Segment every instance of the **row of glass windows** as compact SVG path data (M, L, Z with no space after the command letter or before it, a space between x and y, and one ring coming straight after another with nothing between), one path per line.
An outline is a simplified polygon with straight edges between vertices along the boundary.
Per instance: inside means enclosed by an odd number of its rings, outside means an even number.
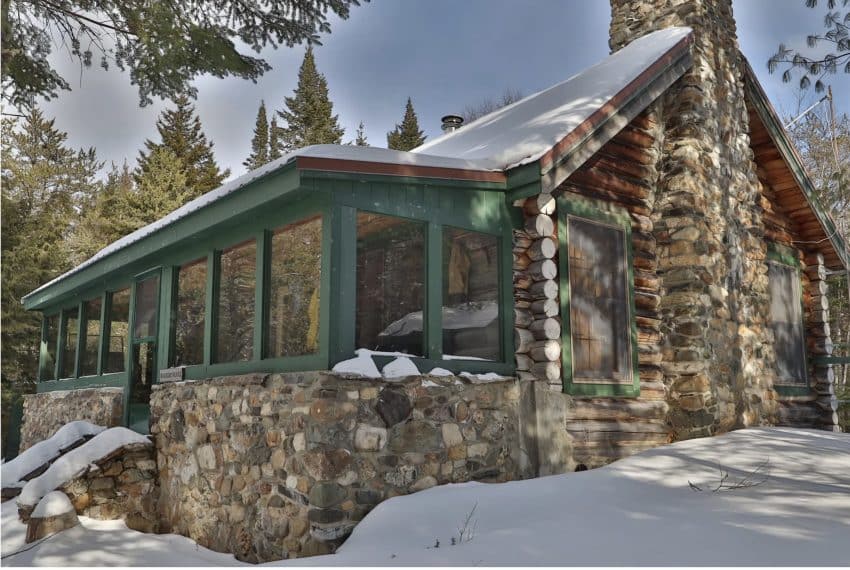
M361 212L357 213L356 347L425 355L424 315L426 292L426 224L389 216ZM130 292L129 287L83 303L84 321L80 330L79 307L46 317L41 379L67 378L124 371L128 344L156 343L159 290L159 278L151 277L136 282L132 338L129 334ZM277 358L315 354L319 349L319 318L322 253L322 217L317 216L275 230L270 235L264 310L265 331L261 358ZM449 358L501 360L499 313L498 238L477 232L446 227L443 232L442 257L442 291L443 353ZM218 363L255 360L255 342L258 248L255 238L224 249L217 253L215 270L211 362ZM207 256L177 267L171 325L173 366L203 365L210 272ZM103 342L102 365L98 371L99 344ZM79 344L79 367L75 369ZM84 340L76 338L82 329Z

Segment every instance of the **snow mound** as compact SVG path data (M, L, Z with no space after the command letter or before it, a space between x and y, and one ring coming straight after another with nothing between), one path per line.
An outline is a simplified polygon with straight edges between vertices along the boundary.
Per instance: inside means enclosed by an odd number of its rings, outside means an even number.
M17 500L18 504L22 506L29 506L36 505L45 495L86 472L91 464L109 455L122 447L135 444L142 445L153 445L148 438L126 428L122 427L115 427L103 431L84 444L74 449L58 459L41 475L27 482Z
M22 487L26 483L22 479L40 467L52 461L61 454L63 450L87 437L94 436L104 431L105 427L95 425L85 421L73 421L64 425L51 437L32 446L12 460L2 465L0 476L3 488L16 487Z
M350 374L370 378L382 378L381 374L371 357L370 351L363 349L359 349L354 352L358 355L354 358L339 362L331 369L335 372L343 374Z
M513 379L510 377L503 376L493 372L476 374L467 372L461 372L460 375L468 379L471 383L476 384L503 381Z
M390 379L395 379L412 376L419 376L420 372L413 362L408 357L398 357L386 365L385 365L382 371L385 378Z
M603 566L792 566L845 565L850 558L850 435L789 428L760 428L741 430L720 436L696 439L656 448L599 469L500 484L467 483L441 486L382 502L360 523L335 555L285 562L289 565L332 566L386 565L511 566L552 565ZM723 474L728 473L725 489L713 493ZM734 486L747 478L753 485ZM691 482L704 491L692 490Z
M437 367L431 369L428 373L428 375L433 376L451 376L455 374L447 369Z
M56 517L75 510L69 498L62 491L52 491L43 497L30 515L37 518Z

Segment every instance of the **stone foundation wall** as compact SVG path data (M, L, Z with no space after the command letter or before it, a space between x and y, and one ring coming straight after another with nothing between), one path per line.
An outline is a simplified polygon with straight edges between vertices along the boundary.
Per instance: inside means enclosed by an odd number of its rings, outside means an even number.
M363 516L382 500L441 484L474 480L503 481L521 478L520 411L520 384L514 379L477 385L458 377L412 377L399 382L347 378L321 372L219 377L204 381L155 385L151 403L151 431L155 438L161 488L159 510L163 531L184 534L207 548L233 553L241 560L257 562L332 552Z
M23 421L21 428L21 439L20 448L22 452L33 445L50 437L66 423L77 420L84 420L94 424L106 427L113 427L123 425L123 390L119 388L90 388L77 390L44 392L24 396Z
M157 468L153 445L132 444L119 449L94 463L87 472L67 483L58 489L66 494L73 504L77 514L104 520L123 519L129 528L145 532L157 532L158 526L157 501L158 497ZM20 510L21 517L26 523L34 505Z

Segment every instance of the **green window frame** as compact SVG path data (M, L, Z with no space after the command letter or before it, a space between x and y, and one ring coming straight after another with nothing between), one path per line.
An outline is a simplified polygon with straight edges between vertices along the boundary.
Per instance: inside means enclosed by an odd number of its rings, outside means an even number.
M635 303L634 296L634 272L630 217L624 209L610 204L598 204L585 199L571 196L562 196L558 198L559 280L560 305L562 318L562 329L561 334L563 391L574 396L587 397L636 397L640 395L639 361ZM622 232L624 242L625 288L627 295L626 299L628 331L626 337L629 344L627 354L631 359L630 382L579 382L574 379L570 301L571 289L570 285L569 238L569 218L582 220L603 225Z
M61 311L57 312L42 314L41 338L39 354L38 381L43 382L53 381L57 380L59 369L59 349L61 325ZM48 323L48 319L56 319L56 327L53 340L55 344L51 377L46 377L47 367L47 363L49 336L50 329Z
M507 247L503 226L498 225L488 228L461 223L456 219L438 223L426 212L416 215L402 207L391 209L343 206L338 211L340 248L335 252L335 273L338 281L334 284L338 291L333 305L340 311L336 350L330 363L331 367L337 362L353 357L356 346L355 332L356 278L356 220L358 212L398 218L425 225L425 301L423 309L423 356L408 355L423 375L436 366L455 372L513 374L515 370L513 359L513 340L505 331L513 332L513 323L506 320L513 317L513 311L503 309L513 303L513 292L510 286L513 261L511 248ZM443 296L443 233L445 228L473 231L495 238L497 250L498 298L500 306L498 319L501 360L485 360L457 358L446 360L443 356L443 335L442 318ZM396 356L372 355L379 370ZM348 300L350 307L340 306Z
M802 365L803 377L802 382L794 382L782 381L778 377L774 387L779 395L786 396L803 396L811 394L811 390L809 370L810 356L807 345L804 295L801 264L797 252L793 248L773 242L768 242L766 263L792 268L796 275L797 292L799 296L801 324L802 331L801 338L801 349L804 360Z

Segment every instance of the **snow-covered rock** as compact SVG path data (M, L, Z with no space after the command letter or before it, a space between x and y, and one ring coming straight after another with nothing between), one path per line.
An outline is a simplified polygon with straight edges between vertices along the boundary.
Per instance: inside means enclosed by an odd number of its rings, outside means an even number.
M3 464L0 470L0 476L3 488L14 487L23 487L26 482L23 478L55 459L66 449L80 442L86 438L94 436L104 431L105 427L95 425L85 421L73 421L64 425L51 437L32 446L10 461Z
M69 498L62 491L52 491L44 496L39 502L31 514L31 517L43 518L58 516L75 510Z
M17 500L19 505L25 507L36 505L43 496L86 472L92 463L104 458L123 447L133 445L153 445L148 438L126 428L122 427L115 427L103 431L84 444L67 453L58 459L42 474L26 483Z
M417 376L421 374L418 369L410 359L406 357L398 357L386 365L385 365L382 371L383 375L386 379L394 379L412 376Z

